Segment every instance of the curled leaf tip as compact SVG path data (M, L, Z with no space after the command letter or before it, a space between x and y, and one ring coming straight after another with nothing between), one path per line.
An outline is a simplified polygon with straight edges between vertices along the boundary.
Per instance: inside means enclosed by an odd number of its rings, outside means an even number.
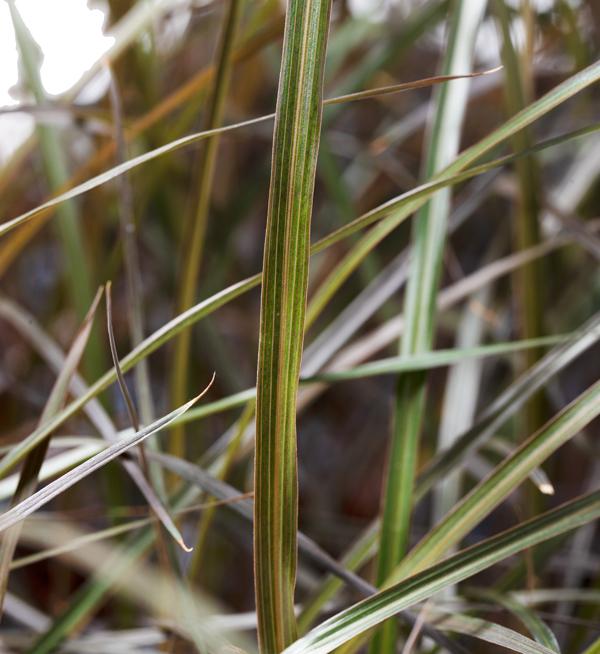
M194 403L204 396L212 386L215 380L216 376L216 372L213 372L212 376L206 387L196 396L193 400Z

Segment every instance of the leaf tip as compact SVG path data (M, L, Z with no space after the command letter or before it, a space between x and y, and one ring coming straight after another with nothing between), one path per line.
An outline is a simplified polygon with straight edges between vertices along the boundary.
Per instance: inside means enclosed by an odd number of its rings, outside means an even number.
M215 380L216 376L216 372L213 372L212 376L210 380L206 386L192 401L192 404L196 402L205 395L212 386Z

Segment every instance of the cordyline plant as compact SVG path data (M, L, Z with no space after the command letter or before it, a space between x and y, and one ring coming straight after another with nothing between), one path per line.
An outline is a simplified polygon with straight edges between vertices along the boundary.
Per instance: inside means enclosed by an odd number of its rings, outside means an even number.
M7 5L19 54L21 102L0 112L0 136L8 113L26 113L36 127L0 168L0 346L0 502L0 642L10 652L259 652L263 654L444 652L598 653L600 468L598 455L600 296L597 180L600 176L600 124L594 110L600 75L600 16L596 2L450 0L358 3L336 0L104 3L112 45L72 89L56 99L44 90L45 67L24 7L12 0ZM111 81L106 94L90 107L82 94L98 73ZM55 24L66 44L77 26Z

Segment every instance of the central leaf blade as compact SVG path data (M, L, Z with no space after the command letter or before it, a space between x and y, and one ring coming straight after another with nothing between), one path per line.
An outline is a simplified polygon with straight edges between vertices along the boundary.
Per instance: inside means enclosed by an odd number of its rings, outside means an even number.
M296 401L303 342L310 244L310 227L316 166L321 125L323 75L331 0L290 0L286 20L283 54L278 92L263 270L257 388L255 482L255 576L259 642L262 652L273 654L281 651L295 639L294 592L296 569L297 493L296 438Z

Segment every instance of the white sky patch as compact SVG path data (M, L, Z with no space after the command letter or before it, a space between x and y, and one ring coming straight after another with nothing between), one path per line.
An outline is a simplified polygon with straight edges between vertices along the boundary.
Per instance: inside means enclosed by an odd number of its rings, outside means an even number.
M17 101L10 96L9 89L17 83L18 79L17 56L16 43L8 6L5 2L0 2L0 61L2 61L2 65L0 65L0 106L16 104Z
M85 0L18 0L17 5L22 17L42 51L44 58L41 69L42 81L47 92L52 95L59 95L74 85L85 71L106 52L112 42L112 38L104 36L102 28L106 16L100 9L90 9Z
M97 8L89 8L87 0L17 0L16 6L24 21L43 53L41 72L42 82L49 96L57 96L70 89L79 79L107 50L112 42L112 38L105 36L102 29L105 21L105 13ZM18 84L18 54L8 4L0 1L0 100L0 106L10 106L25 100L12 90ZM0 115L0 163L4 162L11 154L30 134L34 124L31 117L23 114Z

